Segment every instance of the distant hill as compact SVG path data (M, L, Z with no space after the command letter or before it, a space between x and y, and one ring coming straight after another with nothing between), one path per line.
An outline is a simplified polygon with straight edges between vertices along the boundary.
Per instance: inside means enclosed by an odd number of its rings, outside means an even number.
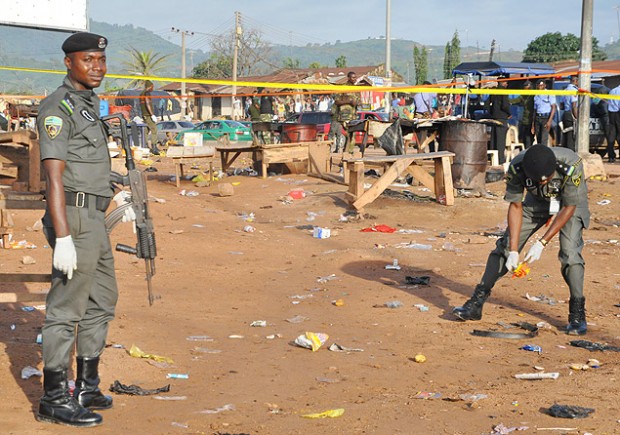
M283 65L284 58L299 60L299 66L303 68L314 62L333 67L338 57L345 56L348 67L385 64L385 39L370 39L322 44L309 44L304 47L276 45L272 47L272 58L263 64L256 67L255 74L266 74ZM0 26L0 66L64 70L63 57L60 48L68 33L4 26ZM129 25L117 25L91 21L90 28L92 32L109 36L110 44L108 51L108 72L113 73L124 73L123 61L130 46L142 51L147 51L170 56L167 69L161 75L172 77L181 77L181 51L180 46L161 37L146 29ZM0 71L0 94L17 94L38 95L51 92L61 83L62 75ZM413 49L417 42L399 39L391 42L391 67L410 82L414 81ZM445 44L425 47L429 50L429 78L442 79ZM476 47L461 47L461 61L488 61L488 52L477 52ZM494 60L511 61L522 61L522 52L518 51L495 52ZM611 60L620 58L620 43L606 45L603 49ZM194 49L192 58L194 66L207 59L210 54ZM126 83L105 79L103 90Z

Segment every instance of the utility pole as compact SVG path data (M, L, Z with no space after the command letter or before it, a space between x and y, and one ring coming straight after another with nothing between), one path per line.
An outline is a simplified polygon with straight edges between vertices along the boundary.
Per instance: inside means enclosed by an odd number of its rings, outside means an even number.
M180 33L182 42L181 46L182 48L182 57L181 76L182 80L186 78L186 53L185 36L187 35L191 36L194 35L194 32L187 31L172 27L171 31L175 32ZM181 102L182 100L181 108L181 112L183 116L187 115L187 107L186 84L184 80L181 83Z
M582 7L581 40L579 75L579 80L578 85L580 89L590 89L591 81L592 59L592 40L593 18L593 0L583 0ZM590 97L585 94L581 94L578 98L577 148L577 153L589 153L589 131L590 109Z
M234 108L234 100L236 99L237 89L236 83L237 81L238 55L238 51L240 43L240 38L242 31L240 24L240 12L235 12L235 29L234 42L233 63L232 80L233 78L232 96L233 110Z
M616 39L620 40L620 5L615 5L617 6L613 6L613 9L615 9L617 14L618 29L619 33L618 34L618 38Z
M390 25L391 19L391 0L386 0L386 55L385 70L386 84L391 87L391 29ZM391 101L391 96L389 91L385 93L385 107L386 113L390 114Z
M495 38L494 40L493 38L491 45L489 56L489 62L491 62L493 61L493 57L496 44Z

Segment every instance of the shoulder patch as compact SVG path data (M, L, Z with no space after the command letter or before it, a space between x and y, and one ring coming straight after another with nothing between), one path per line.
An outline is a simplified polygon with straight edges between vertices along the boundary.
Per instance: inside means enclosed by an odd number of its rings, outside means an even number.
M56 138L61 131L63 126L63 122L62 118L55 116L49 116L44 119L44 127L47 134L50 139Z
M580 172L571 177L571 180L576 187L579 187L581 183L582 175L582 173Z
M86 109L82 109L80 112L80 113L82 116L83 117L90 122L95 122L95 119L92 114L87 111Z
M74 110L74 103L69 93L66 93L63 99L61 100L60 105L61 107L67 114L72 115Z

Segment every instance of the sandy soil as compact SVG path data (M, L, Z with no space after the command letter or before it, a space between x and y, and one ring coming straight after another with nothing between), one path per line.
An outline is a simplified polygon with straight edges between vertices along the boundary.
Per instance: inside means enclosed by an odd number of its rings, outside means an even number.
M495 240L493 235L504 226L507 206L502 199L503 183L486 184L493 196L482 198L457 197L455 207L444 207L433 201L412 201L382 197L365 208L365 220L340 221L346 211L345 186L302 175L272 176L265 180L245 175L227 177L222 181L235 183L233 196L219 197L217 184L200 188L185 180L181 188L198 192L199 196L182 196L170 177L175 171L166 157L153 165L159 170L149 174L149 194L166 201L151 204L159 243L154 288L160 299L148 307L142 262L121 252L115 257L121 296L101 364L102 388L117 380L149 389L170 385L169 400L114 394L115 408L103 412L104 424L88 433L209 434L485 434L501 423L508 428L528 426L527 434L542 428L565 428L541 433L620 434L620 404L618 397L620 352L592 352L569 345L572 338L561 332L566 323L568 291L559 270L557 237L526 279L501 279L485 308L482 322L455 322L450 311L469 297ZM618 275L620 196L617 189L620 166L606 165L609 179L589 181L593 225L585 232L586 286L589 331L586 340L620 346ZM35 340L43 321L44 311L23 312L22 307L42 302L0 303L0 432L10 434L64 434L78 431L35 421L34 414L41 392L41 378L20 379L23 366L42 367L40 349ZM40 211L13 211L16 238L37 244L37 249L0 251L1 272L48 272L52 257L41 232L30 229L41 215ZM536 338L506 339L472 336L472 329L504 330L500 323L545 322ZM545 413L554 403L595 408L586 419L559 419ZM296 338L308 331L329 334L328 342L316 352L292 344ZM535 366L561 374L557 380L515 380L514 374L536 372ZM147 353L172 358L169 367L128 355L132 344ZM131 229L126 224L112 232L113 242L133 243ZM343 408L343 416L310 420L302 415ZM390 234L359 231L380 223L405 231ZM570 370L569 365L586 363L591 358L599 359L601 367L584 371ZM318 240L312 236L312 225L331 229L331 238ZM430 285L406 285L406 276L430 276ZM301 188L308 194L303 200L285 201L288 191ZM1 290L26 295L26 285L4 285ZM526 294L556 299L555 306L526 299ZM327 349L334 343L364 351L334 352ZM520 349L529 343L543 347L541 354ZM189 379L167 379L167 373L188 374ZM402 247L411 243L432 246L429 250ZM36 264L22 265L25 254L35 258ZM397 258L401 270L385 270ZM401 301L401 308L386 308L390 301ZM264 327L250 326L256 320L267 321ZM486 395L477 400L461 395ZM416 186L411 192L429 195ZM420 353L427 362L414 361ZM253 212L254 222L243 220ZM248 224L256 231L244 232ZM198 336L209 340L191 341Z

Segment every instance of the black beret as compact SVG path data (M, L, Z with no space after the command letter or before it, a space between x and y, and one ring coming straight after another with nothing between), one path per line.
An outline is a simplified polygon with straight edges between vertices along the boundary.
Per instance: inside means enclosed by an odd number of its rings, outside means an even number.
M79 32L73 34L64 41L62 48L65 54L68 54L76 52L91 51L104 51L107 46L108 42L107 38L96 34L85 32Z
M536 144L526 150L522 162L524 171L527 177L532 179L536 183L546 180L553 174L556 168L556 158L554 152L548 146Z

